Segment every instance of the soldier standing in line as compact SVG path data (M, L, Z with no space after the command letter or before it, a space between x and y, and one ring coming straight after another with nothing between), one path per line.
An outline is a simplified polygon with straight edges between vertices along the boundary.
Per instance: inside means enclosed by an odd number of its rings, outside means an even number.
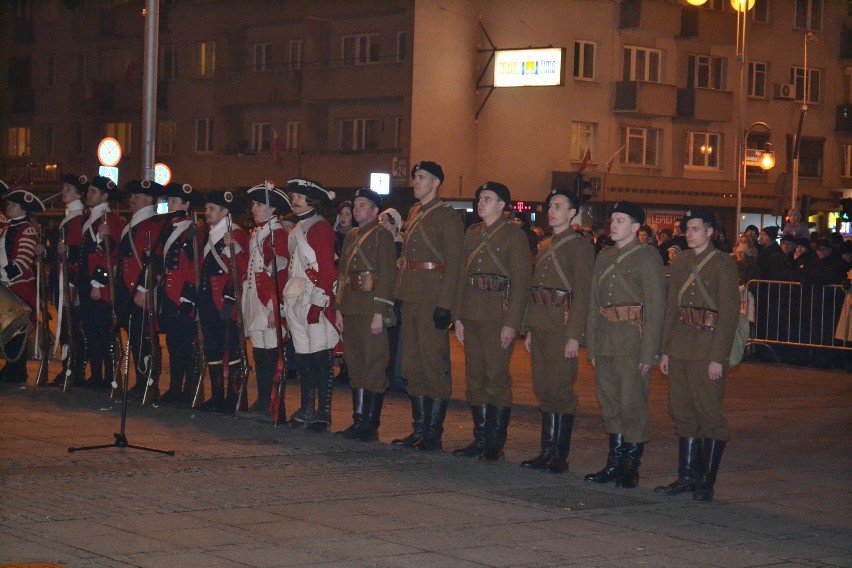
M35 324L37 290L35 274L35 251L39 243L36 231L26 216L31 213L39 213L45 210L44 204L33 194L27 191L18 189L2 195L5 203L4 210L9 224L0 236L0 281L15 295L32 309L31 320ZM2 346L2 351L7 363L0 372L0 382L11 383L23 383L27 381L26 333L20 333Z
M194 240L198 238L198 229L189 215L189 208L204 203L204 196L187 184L172 182L165 187L171 221L164 229L167 233L157 254L162 263L162 283L159 290L159 308L158 321L160 329L166 334L166 345L169 352L170 378L168 390L160 397L160 403L190 403L193 395L194 359L188 354L193 353L193 343L196 337L196 323L195 319L197 296L194 266L196 252Z
M597 396L609 438L609 451L606 464L601 471L584 476L587 482L604 483L615 481L616 487L633 488L638 484L640 460L646 443L649 439L648 396L651 366L659 361L661 330L664 310L666 282L661 259L656 248L638 243L637 232L646 219L643 209L634 203L623 201L615 203L611 213L610 236L615 245L602 250L596 260L591 287L587 334L587 354L595 368Z
M510 190L503 184L490 181L481 185L476 191L477 211L483 222L472 225L465 233L463 247L464 275L469 282L459 287L455 308L455 335L465 348L466 398L473 415L473 441L467 446L452 453L457 456L472 457L493 461L502 458L512 406L511 378L509 361L527 305L531 262L529 241L521 228L508 220L504 214L511 202Z
M75 282L81 259L82 230L84 219L84 206L82 200L89 184L87 176L79 176L72 174L66 174L61 177L63 184L60 195L61 201L66 207L64 216L59 225L59 239L56 245L57 259L55 270L58 294L56 303L58 316L57 321L59 338L62 345L68 345L68 324L63 321L67 315L64 304L66 296L70 300L72 319L71 326L77 352L74 357L67 353L63 360L62 369L50 384L59 387L64 387L68 363L71 359L76 360L79 368L71 370L78 382L82 380L81 374L85 365L85 339L81 327L82 315L80 309L81 304L76 294ZM67 282L59 268L61 261L66 263ZM69 294L63 294L67 287Z
M357 226L348 232L342 246L336 301L337 312L336 327L344 338L344 355L349 372L353 401L353 424L338 434L345 438L368 442L377 440L384 395L390 383L385 373L389 357L389 347L386 323L393 314L393 297L396 273L396 257L393 237L379 226L378 217L382 204L381 196L371 189L363 188L356 192L352 212Z
M157 245L163 226L162 220L156 216L155 200L165 192L163 186L151 180L132 180L125 184L124 189L129 195L128 203L132 215L130 221L123 229L118 247L118 260L115 283L115 307L130 338L130 350L135 361L136 377L135 384L129 391L130 395L141 400L146 390L148 365L153 365L151 376L154 382L150 394L152 401L159 397L158 384L162 363L151 351L151 340L149 333L147 300L145 284L146 274L142 270L154 270L151 262L153 246ZM153 286L157 282L152 278Z
M546 239L539 246L532 279L531 296L525 321L526 332L525 345L531 356L533 383L542 416L541 450L538 456L520 463L522 467L533 469L546 469L554 473L561 473L568 470L568 456L575 412L579 402L573 388L578 372L578 355L580 343L585 341L591 277L595 260L593 246L571 227L571 221L578 214L581 201L577 195L561 189L553 189L546 201L549 225L553 230L553 236Z
M241 279L246 275L248 238L244 230L231 221L231 215L241 213L241 208L235 194L230 191L214 191L207 195L205 217L209 230L203 250L201 288L198 292L197 306L205 340L205 347L211 384L211 398L202 406L206 410L221 413L232 413L236 403L235 377L239 375L236 366L246 364L239 356L238 333L236 322L236 298L234 288L242 283L233 281L231 274L232 268L230 247L225 242L225 234L229 232L233 240L237 271ZM225 390L225 369L227 365L228 371L227 400Z
M407 379L407 388L412 407L413 430L408 436L391 441L394 445L428 451L442 449L443 425L452 388L445 356L448 346L448 329L453 320L451 309L455 300L461 273L461 245L463 238L463 224L459 215L446 203L438 198L439 189L444 179L444 172L439 164L428 160L416 163L411 172L414 197L419 201L409 211L402 254L398 260L398 278L397 297L402 303L403 376Z
M333 309L334 287L338 274L334 261L335 231L322 215L322 208L333 203L334 194L316 182L297 177L288 181L292 209L299 219L288 235L288 249L290 257L287 282L284 292L284 310L291 339L294 346L300 374L301 406L291 417L287 424L294 428L305 428L318 434L330 428L333 386L332 351L339 342L339 335L334 326L335 315Z
M290 200L282 189L274 187L271 182L265 182L248 191L255 228L250 232L248 269L242 290L242 309L247 335L251 339L258 393L258 398L249 410L265 414L269 408L272 398L273 381L279 364L278 345L282 335L280 327L282 323L280 310L282 303L280 294L285 289L289 258L287 244L288 234L277 217L291 212ZM271 246L274 237L275 249Z
M113 379L113 361L111 356L118 329L112 329L113 300L110 294L108 269L115 270L118 259L118 244L126 222L110 209L108 201L122 199L122 194L113 181L103 176L95 176L87 187L86 202L90 210L83 223L80 249L81 259L75 286L80 299L83 328L87 341L87 355L90 363L91 377L84 384L92 388L108 389ZM111 255L108 259L106 252L108 239Z
M729 432L722 410L728 360L739 318L740 298L736 265L729 255L716 250L711 241L716 225L715 213L707 208L695 208L684 216L680 224L690 249L673 264L663 329L661 371L669 377L669 406L679 438L678 478L668 485L655 488L655 492L670 495L693 491L693 500L710 501L713 497L716 477Z

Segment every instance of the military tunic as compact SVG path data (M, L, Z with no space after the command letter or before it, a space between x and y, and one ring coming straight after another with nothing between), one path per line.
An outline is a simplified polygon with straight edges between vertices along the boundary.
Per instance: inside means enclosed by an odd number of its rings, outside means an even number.
M534 303L531 299L527 309L524 328L531 332L531 355L533 386L541 411L547 413L572 414L576 412L578 401L573 387L578 371L578 358L565 358L566 343L573 339L584 345L586 332L590 286L595 259L593 246L570 227L566 231L545 240L539 246L530 286L547 288L570 292L570 305L567 320L565 309L561 306ZM557 266L565 277L564 282Z
M460 281L462 254L463 226L460 216L447 204L437 198L425 204L416 204L410 209L402 255L399 260L399 278L396 296L402 303L402 333L403 354L402 372L408 383L408 394L412 397L424 396L441 400L450 398L452 388L445 356L448 346L447 330L436 330L432 315L436 307L452 310ZM433 269L425 269L426 263L433 263Z
M393 312L393 297L396 275L396 256L393 238L390 233L379 226L377 220L350 230L344 239L340 259L340 275L337 288L336 307L344 317L343 337L344 343L344 355L348 368L351 388L364 388L375 393L384 393L389 385L385 370L388 364L389 352L387 329L384 325L380 334L374 335L371 331L371 325L374 314L380 314L385 321ZM359 277L368 277L375 281L371 291L359 291L350 286L353 280L358 281Z
M466 363L466 399L471 406L488 405L505 408L512 406L511 379L509 361L514 343L504 350L500 344L502 327L520 330L529 295L531 260L528 241L522 230L502 216L487 227L484 222L472 225L465 233L462 258L465 263L463 275L465 280L460 285L454 312L463 325ZM479 275L508 277L507 292L483 289L475 282L482 279Z
M719 252L711 245L698 255L691 252L680 255L673 264L663 330L662 352L669 357L669 404L678 437L702 437L727 441L730 434L722 412L722 403L727 371L727 363L738 321L740 298L736 265L730 256ZM681 322L680 307L714 309L719 312L714 330ZM712 361L723 365L722 377L714 381L708 378L708 367ZM713 255L700 270L697 278L684 288L689 277L709 255ZM701 291L702 285L713 305L708 303Z
M650 373L643 377L639 365L653 365L659 361L661 332L665 306L666 281L661 258L656 249L633 240L622 248L609 247L601 252L596 260L591 286L587 333L587 350L589 358L595 365L597 395L607 432L611 434L621 433L627 443L643 443L649 440L648 409L647 402ZM642 305L643 320L610 321L604 318L602 308L625 305Z

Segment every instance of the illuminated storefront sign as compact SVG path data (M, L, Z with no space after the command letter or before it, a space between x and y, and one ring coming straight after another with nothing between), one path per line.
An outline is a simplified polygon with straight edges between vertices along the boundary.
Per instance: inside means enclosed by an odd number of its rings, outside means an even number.
M545 48L543 49L534 49L497 51L494 64L494 87L558 86L563 84L563 71L562 62L564 58L564 48Z

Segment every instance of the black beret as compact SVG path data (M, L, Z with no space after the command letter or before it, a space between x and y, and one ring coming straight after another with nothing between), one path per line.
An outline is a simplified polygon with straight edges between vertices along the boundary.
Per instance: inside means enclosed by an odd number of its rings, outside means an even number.
M94 187L103 193L108 194L110 199L119 200L123 198L124 196L119 190L115 183L110 179L104 176L96 176L89 182L89 186Z
M621 213L631 216L639 225L644 224L646 218L645 211L637 204L627 201L620 201L615 203L610 211L610 216L615 213Z
M755 225L751 224L753 225L749 225L746 227L744 232L752 231L756 234L759 234L760 231Z
M4 200L19 204L25 211L32 213L37 213L45 211L45 205L41 200L29 191L19 189L9 192L3 196Z
M326 203L332 203L335 197L335 193L327 189L317 182L312 181L305 178L293 178L288 181L288 191L294 193L301 194Z
M124 191L129 194L144 194L156 198L165 195L165 188L160 184L151 180L130 180L124 186Z
M811 242L809 238L805 237L798 237L800 238L796 238L796 246L801 246L807 248L809 248Z
M504 210L510 209L511 197L509 189L503 184L498 182L488 181L478 187L475 193L475 198L478 199L482 191L491 191L496 194L498 198L504 202Z
M445 178L443 170L441 166L435 162L429 161L420 161L412 167L411 176L413 179L417 170L423 170L429 173L439 179L442 184Z
M209 193L205 202L214 204L227 209L234 215L239 215L242 211L242 207L237 195L235 192L222 190L217 190Z
M291 211L291 203L284 190L276 187L270 182L264 182L253 187L248 190L248 196L251 200L266 205L268 197L269 206L275 208L276 214L285 214Z
M71 185L81 196L86 193L89 183L88 177L84 175L78 176L75 174L63 174L60 178L63 184Z
M778 234L781 229L777 226L767 226L760 231L766 233L768 237L773 240L777 239Z
M381 212L382 206L382 199L380 195L375 191L369 188L362 188L357 190L355 194L356 199L360 197L370 200Z
M715 214L711 209L704 207L696 207L686 212L686 213L680 222L680 228L682 232L685 232L688 221L695 219L700 219L707 225L715 229L717 227L717 223Z
M165 196L172 198L179 198L186 202L189 202L191 205L196 206L202 205L205 201L205 196L195 189L189 184L184 184L173 181L165 186Z
M828 249L832 248L831 243L828 239L824 238L821 238L817 240L815 244L815 248L818 249L823 248Z
M553 188L546 198L545 204L549 206L551 200L554 196L559 195L565 196L569 201L572 207L573 208L579 210L582 203L582 197L567 189L561 188Z
M796 239L795 235L791 234L788 233L781 236L781 242L787 241L789 242L796 243Z

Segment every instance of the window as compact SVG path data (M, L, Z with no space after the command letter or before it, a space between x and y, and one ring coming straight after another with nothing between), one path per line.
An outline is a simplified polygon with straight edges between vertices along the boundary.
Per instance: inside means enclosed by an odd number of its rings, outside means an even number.
M763 23L769 23L769 0L756 0L754 7L751 11L752 19L754 22Z
M721 135L716 133L698 132L687 132L687 156L686 165L694 167L719 169L719 158L722 150L720 145L721 141Z
M627 46L624 49L623 81L637 81L660 82L661 51L659 50Z
M30 155L30 127L12 127L7 130L8 152L8 157L24 157Z
M129 80L135 69L135 63L132 58L131 53L129 49L111 49L103 52L103 57L101 73L104 80L115 81Z
M88 62L88 55L84 53L77 53L74 58L75 62L75 77L78 82L82 82L89 79Z
M379 53L378 34L361 34L359 35L344 36L342 39L342 55L343 65L359 65L379 62Z
M216 43L211 41L197 43L196 55L197 57L197 65L196 69L198 77L212 77L215 75L216 59Z
M809 103L819 103L820 99L820 84L821 74L820 70L809 68L807 74L808 78L807 85L805 83L805 68L792 66L790 73L790 82L795 84L795 98L798 100L805 100ZM807 88L807 98L805 96Z
M208 153L212 152L213 146L213 120L210 118L203 118L195 120L195 153Z
M658 166L658 160L660 136L660 131L656 129L641 128L635 127L626 127L622 129L622 143L626 146L626 150L622 154L622 163L627 165L650 166Z
M256 72L263 72L271 70L271 55L272 47L271 43L259 43L254 44L253 71Z
M106 123L106 136L115 138L119 143L121 147L123 155L129 155L131 152L131 142L132 126L130 122L118 122L114 123Z
M823 0L795 0L795 15L794 28L813 30L817 31L821 29L821 25L823 6Z
M398 149L402 148L403 128L403 117L394 117L394 142L393 147Z
M591 42L579 40L574 43L573 78L593 80L595 77L595 53L596 45Z
M45 87L52 88L56 86L56 55L48 55L46 58L46 68Z
M690 55L688 59L687 80L687 84L689 87L714 89L719 90L725 90L726 58L702 55Z
M254 153L268 153L272 151L272 140L273 136L271 123L265 122L252 122L251 141L251 148Z
M357 119L347 119L341 120L340 150L344 151L370 150L378 148L378 142L379 120L370 118L359 118Z
M45 124L42 128L42 151L43 157L48 158L55 155L55 124Z
M177 79L177 44L162 44L160 50L160 56L158 78L164 80L172 80Z
M299 146L299 142L300 122L296 121L290 121L286 123L286 127L285 150L290 151L298 150Z
M799 173L800 177L819 178L823 177L823 157L825 139L819 138L810 138L802 137L799 150ZM788 135L787 140L788 156L787 154L788 163L792 165L792 155L794 144L794 136Z
M407 58L407 32L401 31L397 32L396 41L396 60L399 62L405 61Z
M293 70L300 70L302 67L303 40L292 40L289 42L288 59L288 69Z
M171 120L163 120L157 122L156 141L156 151L158 155L171 155L175 154L176 150L177 121Z
M81 123L76 123L72 125L72 154L76 157L80 157L86 155L86 132L85 125Z
M766 88L767 73L768 67L766 62L749 61L748 66L748 76L747 95L754 97L767 97Z
M842 178L852 178L852 145L843 145L841 148L842 153L841 160L841 168L842 166L841 175Z
M591 153L593 144L596 124L587 122L572 122L571 127L571 139L570 160L575 161L582 161L587 150Z

